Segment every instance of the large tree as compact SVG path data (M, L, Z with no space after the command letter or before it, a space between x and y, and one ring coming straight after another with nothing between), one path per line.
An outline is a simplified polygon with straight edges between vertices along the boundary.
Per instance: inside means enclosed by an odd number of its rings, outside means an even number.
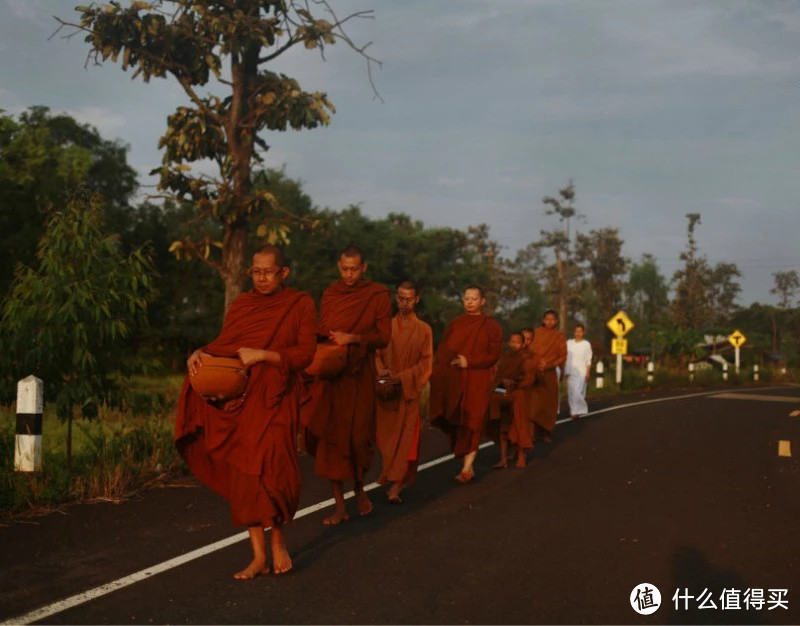
M609 227L590 231L588 235L580 234L576 235L576 258L578 262L586 264L588 272L588 281L596 293L599 300L601 314L605 320L609 319L622 302L623 278L626 274L629 261L626 257L622 256L622 248L624 241L619 235L619 229Z
M53 114L45 107L33 107L15 117L0 112L0 250L0 300L12 281L14 266L33 262L38 241L44 232L48 211L53 207L62 208L76 188L84 187L100 194L99 202L109 228L113 231L124 231L130 224L129 200L136 188L136 173L126 162L127 146L101 137L97 130L65 114Z
M655 258L650 254L644 254L639 261L631 265L627 282L625 286L625 305L635 322L645 325L654 325L661 324L665 319L669 304L668 287L666 279L660 272Z
M672 279L675 285L675 296L671 304L673 319L678 327L697 330L707 323L710 317L708 290L708 282L710 271L705 257L699 255L695 232L696 228L701 222L701 213L690 213L686 215L688 221L687 228L687 247L680 255L680 260L684 262L684 266L675 271Z
M530 259L536 259L540 262L538 272L544 284L545 293L553 302L559 313L561 331L566 327L568 316L580 301L580 269L576 263L571 228L573 219L583 219L575 206L575 187L572 180L566 187L560 189L557 196L546 196L541 200L545 205L545 215L558 217L558 227L552 230L542 230L538 241L531 243L522 255ZM545 250L552 250L552 263L548 263L544 255Z
M252 175L254 163L262 161L267 147L262 132L309 129L328 124L334 108L324 92L304 92L295 79L268 69L274 61L297 46L324 52L325 47L341 40L365 57L369 68L374 60L350 39L342 26L352 19L371 16L372 11L362 11L339 18L326 0L311 3L301 0L138 0L125 6L117 0L77 8L81 20L76 24L60 19L61 24L84 31L91 49L90 58L98 63L111 59L147 82L152 78L172 77L187 95L190 104L179 107L168 118L168 127L158 146L164 149L163 166L157 170L161 191L180 201L191 201L201 221L209 217L222 225L221 239L201 229L195 235L174 243L171 249L212 262L224 282L226 308L241 291L246 277L247 236L256 215L265 232L283 234L282 225L293 216L280 208L271 192L253 185ZM219 170L216 177L193 172L190 163L212 160ZM200 92L214 81L218 94ZM312 9L325 13L325 19L311 13Z

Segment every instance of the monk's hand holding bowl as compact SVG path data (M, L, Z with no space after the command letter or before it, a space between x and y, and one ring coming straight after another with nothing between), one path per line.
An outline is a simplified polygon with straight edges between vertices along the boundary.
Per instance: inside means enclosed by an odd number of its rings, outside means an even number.
M258 362L264 361L266 362L275 364L280 363L281 358L279 353L269 350L257 349L242 347L237 350L237 354L244 365L248 367Z
M451 361L451 365L453 365L465 369L469 366L466 357L463 355L459 354L456 358Z
M199 349L196 349L190 356L187 360L187 368L190 376L195 376L198 370L202 365L202 356L211 356Z
M356 343L359 341L359 337L356 335L340 331L330 331L329 336L330 340L332 341L337 345L347 345L352 343Z

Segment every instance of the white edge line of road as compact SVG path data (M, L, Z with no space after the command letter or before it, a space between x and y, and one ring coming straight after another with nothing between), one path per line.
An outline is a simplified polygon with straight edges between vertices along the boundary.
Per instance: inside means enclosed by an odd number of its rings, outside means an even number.
M34 610L23 615L0 622L0 625L13 624L30 624L103 596L187 563L242 541L248 537L249 533L244 531L239 533L113 581ZM610 407L591 412L581 418L597 415L608 412L647 404L712 395L725 392L713 391L639 401ZM294 519L299 519L331 506L336 502L331 498L302 509L296 513ZM456 458L452 453L419 465L419 472ZM367 492L380 486L374 482L364 487ZM494 442L484 442L479 448L493 447ZM571 417L556 421L557 424L572 422ZM345 499L353 498L354 494L351 490L345 495Z

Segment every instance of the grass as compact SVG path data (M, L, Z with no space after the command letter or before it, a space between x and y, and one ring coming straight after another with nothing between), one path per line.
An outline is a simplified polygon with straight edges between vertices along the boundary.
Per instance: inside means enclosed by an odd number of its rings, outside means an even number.
M56 417L54 408L46 404L43 416L42 437L43 455L41 471L33 473L14 472L14 454L16 417L13 407L0 407L0 521L6 521L19 514L42 512L77 501L119 500L138 488L174 473L182 464L173 445L173 411L180 384L180 377L166 378L132 380L132 407L124 411L104 408L96 420L75 419L73 423L72 472L67 471L66 448L67 426Z

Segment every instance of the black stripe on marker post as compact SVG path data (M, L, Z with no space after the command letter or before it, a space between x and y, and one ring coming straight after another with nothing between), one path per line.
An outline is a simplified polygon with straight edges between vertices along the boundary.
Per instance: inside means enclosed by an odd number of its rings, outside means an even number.
M16 423L16 435L42 435L42 414L18 413Z

